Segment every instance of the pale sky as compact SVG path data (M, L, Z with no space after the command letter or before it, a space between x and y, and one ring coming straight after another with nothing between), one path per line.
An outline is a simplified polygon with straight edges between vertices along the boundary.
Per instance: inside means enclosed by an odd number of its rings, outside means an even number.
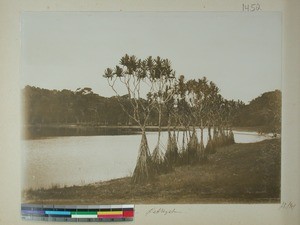
M113 67L118 64L121 57L127 53L143 59L149 56L167 58L171 60L172 66L178 76L182 74L188 79L206 77L216 83L221 90L221 94L228 99L239 99L247 103L264 92L281 88L281 14L276 12L248 13L230 12L226 13L216 12L83 12L27 12L22 14L22 28L21 83L22 87L29 85L50 89L60 90L64 89L75 90L81 87L91 87L95 93L107 97L114 94L102 76L106 67Z

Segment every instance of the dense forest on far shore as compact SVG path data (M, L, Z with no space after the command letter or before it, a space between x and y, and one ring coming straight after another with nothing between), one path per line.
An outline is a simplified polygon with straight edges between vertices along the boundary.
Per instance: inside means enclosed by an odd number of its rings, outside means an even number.
M26 86L22 91L22 96L24 116L24 125L28 125L32 126L39 125L65 125L69 124L101 126L121 126L136 125L122 109L118 101L122 101L122 105L124 105L130 109L130 103L128 100L128 96L124 95L118 100L117 97L103 97L93 92L91 88L79 88L75 91L67 90L51 90L30 86ZM276 90L274 91L266 92L251 101L247 105L240 101L238 109L233 120L233 126L238 127L259 127L262 132L267 132L280 133L281 115L281 91ZM158 116L157 112L154 110L149 118L148 125L153 126L157 126ZM168 120L162 115L162 125L166 125Z

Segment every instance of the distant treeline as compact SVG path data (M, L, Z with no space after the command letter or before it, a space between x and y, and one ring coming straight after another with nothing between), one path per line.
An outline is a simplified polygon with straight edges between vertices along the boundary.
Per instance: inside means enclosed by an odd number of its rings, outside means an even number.
M248 104L243 106L238 113L237 117L236 117L233 125L243 127L260 127L262 132L266 132L281 133L281 110L282 100L281 102L282 96L281 91L276 90L274 91L266 92L254 99Z
M112 97L103 97L93 93L92 89L87 87L78 89L75 91L65 90L49 90L30 86L26 86L22 91L22 95L24 114L24 125L40 125L67 124L90 125L98 126L101 125L113 126L120 125L137 125L129 117L120 106L119 101L122 101L122 105L130 110L131 106L127 96L125 95L120 98ZM261 127L262 132L280 132L281 114L281 93L278 89L274 91L267 92L254 99L248 104L240 103L240 107L233 121L233 126L246 127ZM148 122L148 125L156 126L158 122L158 114L154 109ZM162 125L167 125L167 119L162 115Z

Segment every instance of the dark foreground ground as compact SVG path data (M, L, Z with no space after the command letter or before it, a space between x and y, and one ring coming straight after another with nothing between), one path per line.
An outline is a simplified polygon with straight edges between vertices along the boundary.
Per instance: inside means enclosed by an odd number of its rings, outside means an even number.
M23 203L56 204L126 204L131 203L136 204L143 203L147 204L166 203L276 203L280 202L280 180L281 144L279 139L273 139L256 143L240 144L236 144L226 147L218 149L217 153L210 156L208 163L200 165L176 167L173 172L158 176L156 180L148 184L139 186L131 184L129 177L118 179L82 186L74 186L70 187L33 190L23 193Z

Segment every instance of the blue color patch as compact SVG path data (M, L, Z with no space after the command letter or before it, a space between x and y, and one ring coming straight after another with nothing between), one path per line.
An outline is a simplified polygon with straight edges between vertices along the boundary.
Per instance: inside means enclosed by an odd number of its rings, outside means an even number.
M71 214L71 212L69 211L45 211L45 214L50 215L63 215L70 216Z

